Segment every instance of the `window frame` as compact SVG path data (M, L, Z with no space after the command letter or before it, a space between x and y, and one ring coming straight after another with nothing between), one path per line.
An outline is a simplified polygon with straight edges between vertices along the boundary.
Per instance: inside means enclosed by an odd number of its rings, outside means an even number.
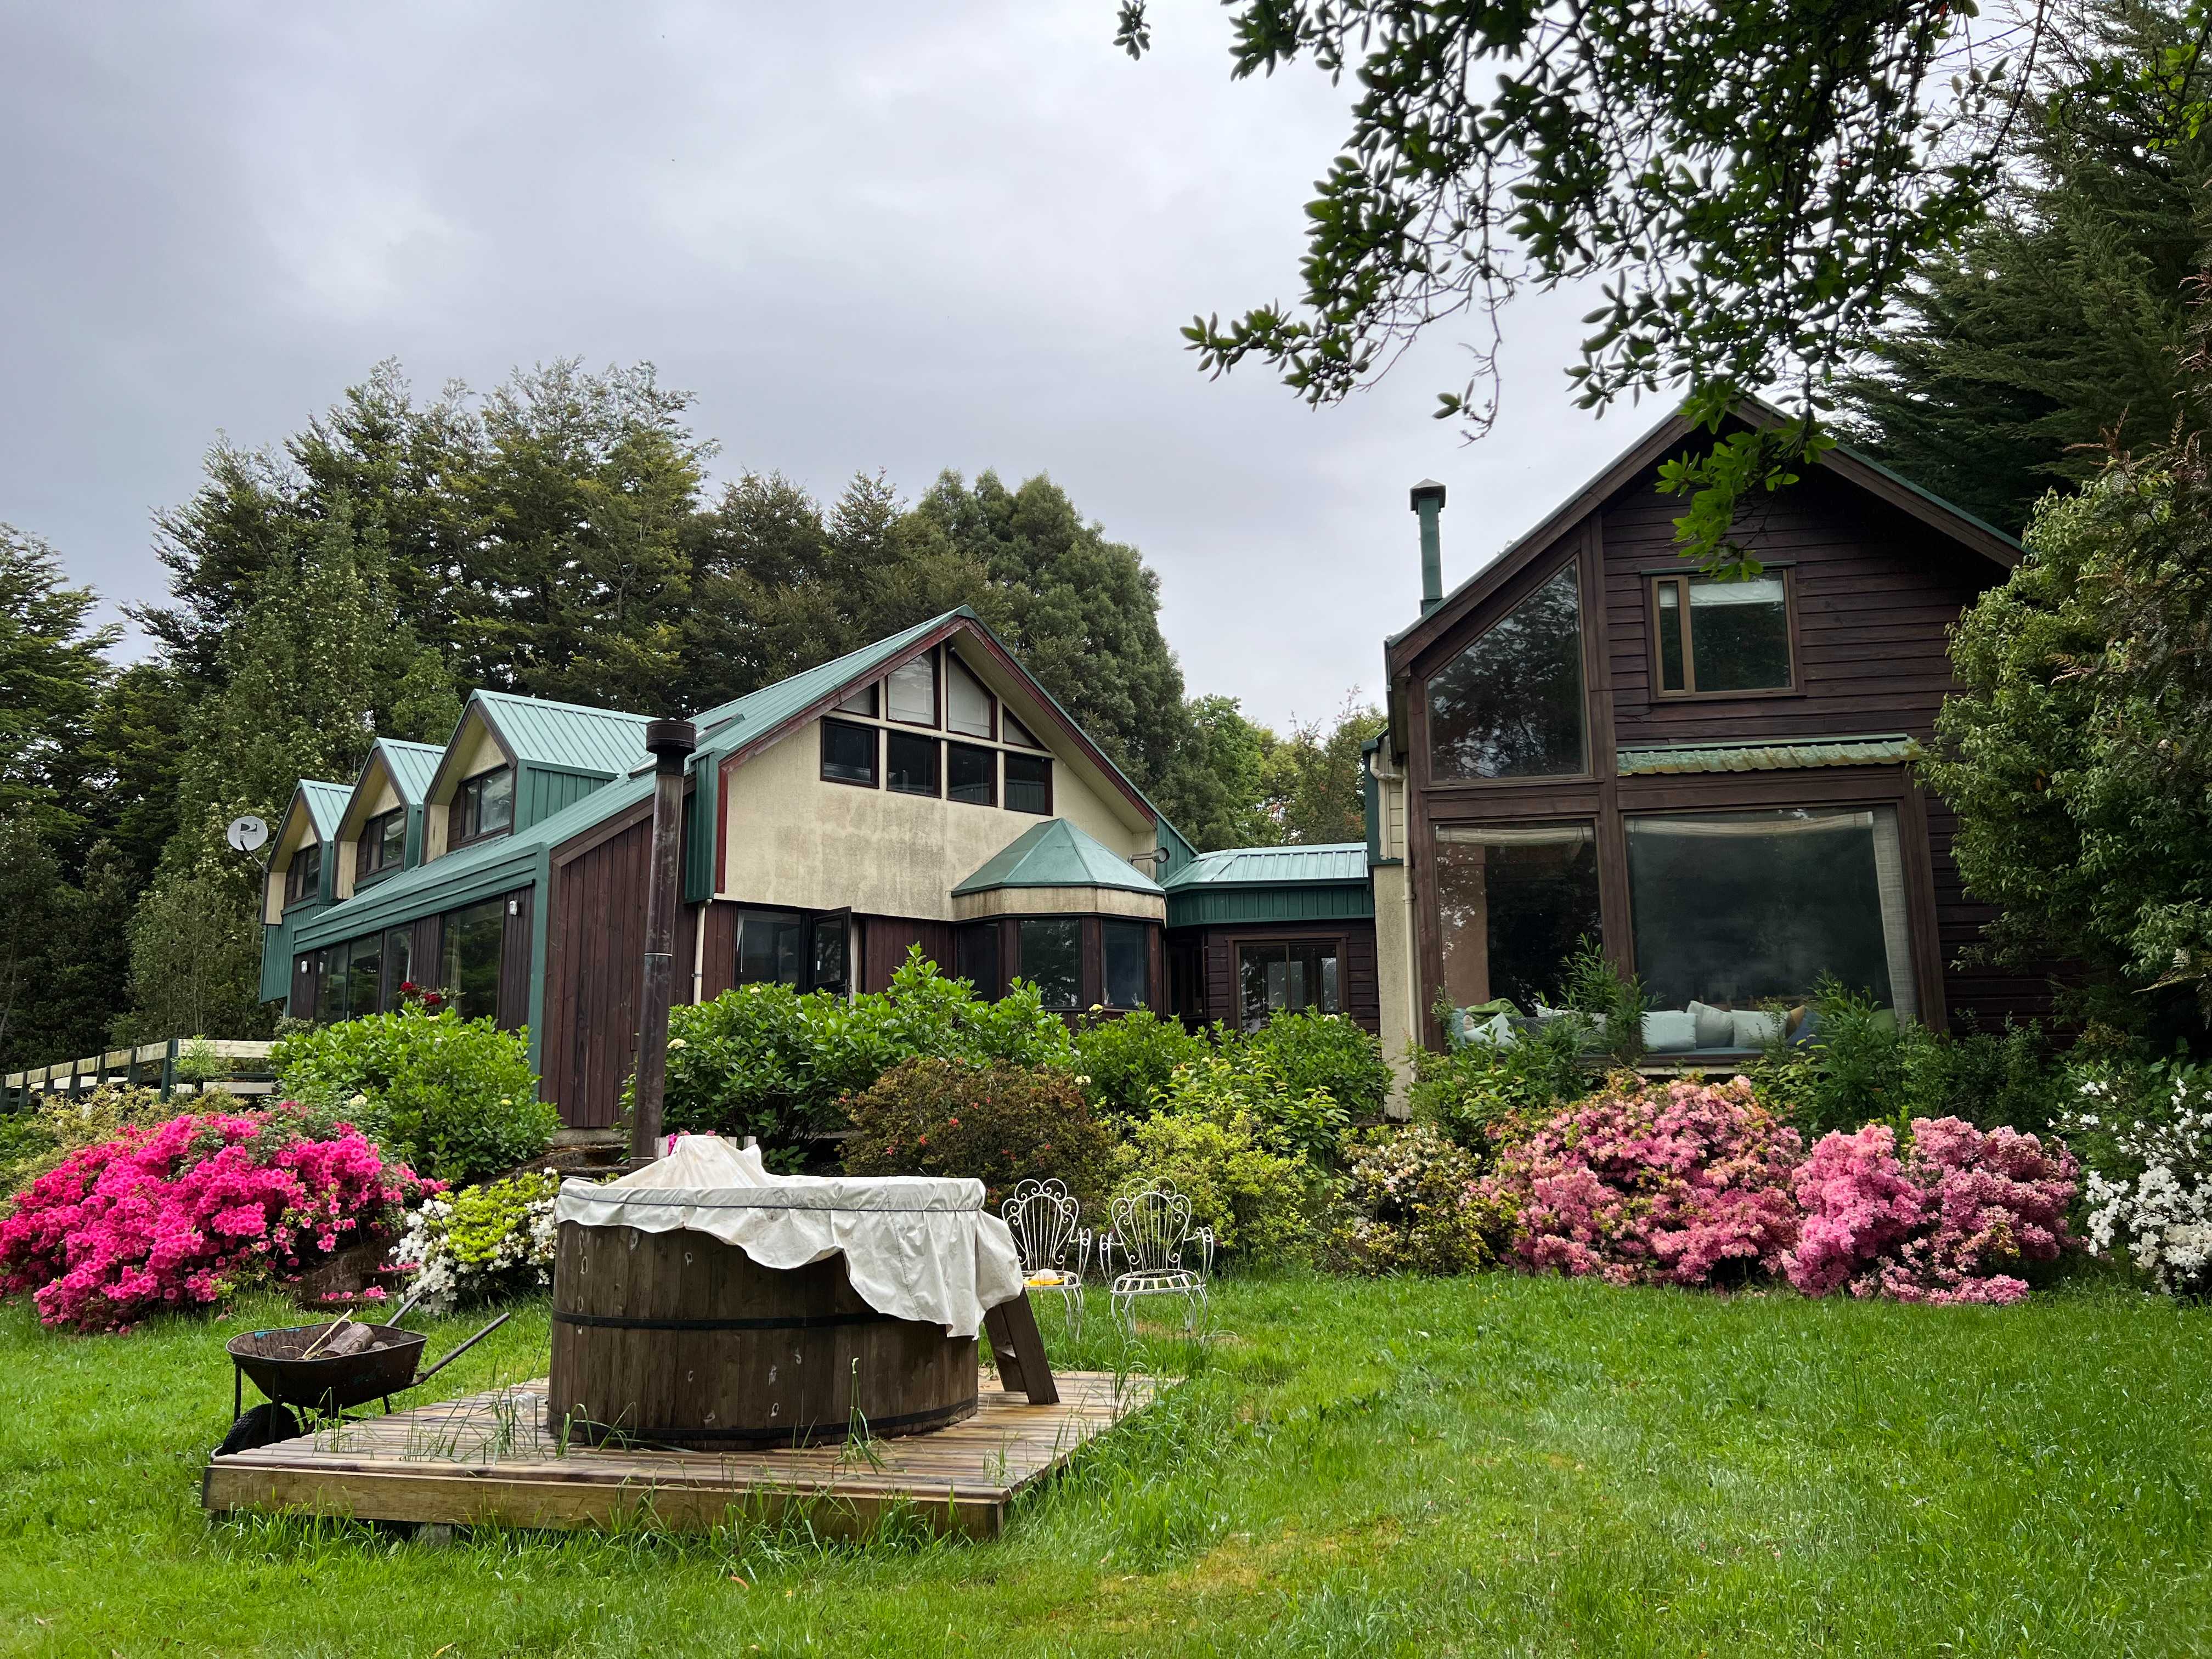
M1042 1001L1042 986L1040 1007L1045 1012L1064 1016L1081 1012L1091 961L1091 943L1096 931L1085 924L1091 919L1082 915L1030 915L1012 917L1015 964L1010 972L1001 957L1000 969L1005 982L1018 977L1036 988L1039 985L1031 974L1027 952L1026 930L1032 925L1073 927L1075 939L1075 982L1071 1001L1065 1004Z
M1783 584L1785 634L1791 683L1788 686L1701 691L1696 688L1696 675L1690 618L1689 585L1700 573L1686 567L1644 571L1647 668L1651 701L1672 702L1802 696L1805 695L1800 648L1800 623L1792 561L1763 561L1763 573L1777 575ZM1661 586L1672 581L1681 585L1676 625L1682 654L1684 688L1669 690L1663 686L1659 593Z
M284 872L284 894L282 908L287 909L296 904L319 898L321 895L321 862L325 844L317 841L302 842L294 849ZM311 878L303 879L301 872L311 852L315 872Z
M948 738L943 763L944 797L949 803L997 808L1000 801L1000 756L1005 751L978 743ZM951 775L952 752L957 750L983 755L988 760L988 795L982 801L970 800L953 794Z
M1588 596L1594 585L1602 589L1601 572L1595 583L1582 556L1578 552L1534 572L1525 572L1495 597L1486 624L1470 635L1444 636L1457 644L1436 647L1434 665L1418 674L1409 707L1413 720L1412 751L1418 757L1418 787L1431 792L1553 791L1598 782L1601 774L1611 775L1610 756L1601 763L1598 725L1593 708L1597 662L1604 649L1601 615L1594 620ZM1486 777L1448 775L1437 770L1431 684L1507 618L1565 572L1572 574L1576 592L1577 670L1581 684L1577 702L1583 769L1572 773L1533 773Z
M406 807L403 805L370 817L363 820L356 842L355 885L383 879L405 867ZM396 820L400 832L397 857L387 862L382 860L382 852L389 838L385 826ZM371 846L376 848L379 861L373 865L369 861Z
M1322 1008L1317 1000L1303 1006L1306 1009L1347 1018L1348 937L1340 933L1281 934L1281 933L1232 934L1225 939L1230 962L1232 1003L1226 1018L1234 1020L1238 1030L1248 1031L1260 1028L1246 1024L1243 993L1244 954L1249 949L1285 951L1310 947L1336 963L1336 1008Z
M513 833L515 813L515 767L505 762L461 779L456 786L451 805L448 841L450 850ZM510 778L507 824L487 831L481 827L482 803L484 786L489 780L503 773Z
M915 729L943 730L945 690L943 665L938 649L933 647L909 659L884 673L881 680L883 718L888 724ZM932 679L932 717L927 721L913 720L893 712L891 684L897 676L920 665L927 665Z
M1049 818L1054 816L1054 793L1053 757L1049 751L1017 754L1012 751L1001 751L1005 757L1001 764L1000 798L1004 810ZM1040 762L1043 767L1044 804L1041 809L1014 805L1012 801L1011 763L1016 760Z
M882 787L884 773L882 737L884 726L834 719L826 715L819 722L821 730L818 774L821 781L849 787L875 789ZM836 727L861 732L870 737L872 757L870 776L866 781L832 775L829 770L830 732Z
M1127 1014L1151 1008L1154 1000L1152 965L1154 923L1140 918L1102 915L1097 920L1098 955L1097 966L1098 1002L1103 1011L1117 1014ZM1111 980L1108 942L1111 931L1119 928L1135 932L1139 954L1140 993L1137 1001L1127 1005L1111 1000Z
M881 769L884 790L921 799L945 799L947 774L944 740L934 733L894 726L885 732L882 746ZM932 750L931 787L924 789L893 781L892 745L902 741Z
M960 738L984 744L1000 742L1000 699L976 672L961 659L957 652L947 649L944 653L939 678L943 729L950 738ZM968 678L985 699L987 731L979 733L954 728L951 725L951 681L956 672Z

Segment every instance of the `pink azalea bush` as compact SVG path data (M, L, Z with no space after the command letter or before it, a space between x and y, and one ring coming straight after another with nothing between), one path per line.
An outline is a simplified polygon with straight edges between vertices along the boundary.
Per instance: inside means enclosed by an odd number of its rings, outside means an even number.
M1510 1248L1526 1267L1629 1283L1703 1285L1777 1271L1796 1239L1797 1214L1790 1182L1801 1152L1800 1137L1755 1100L1749 1082L1652 1084L1620 1073L1598 1093L1532 1127L1503 1129L1496 1172L1474 1184L1473 1193L1519 1215Z
M0 1293L31 1292L45 1323L89 1331L119 1329L153 1311L211 1303L252 1276L293 1272L322 1255L386 1231L401 1206L427 1185L404 1164L387 1163L375 1145L349 1124L318 1122L289 1102L265 1113L186 1115L79 1150L20 1194L0 1226Z
M1911 1142L1901 1158L1888 1125L1869 1125L1850 1135L1832 1133L1817 1144L1796 1175L1794 1190L1805 1217L1785 1270L1793 1286L1813 1296L1847 1286L1853 1295L1933 1304L2009 1304L2028 1293L2025 1280L2001 1270L2021 1262L2054 1261L2069 1242L2064 1217L2076 1188L2079 1164L2063 1145L2046 1150L2036 1136L2002 1127L1984 1133L1954 1117L1912 1120Z

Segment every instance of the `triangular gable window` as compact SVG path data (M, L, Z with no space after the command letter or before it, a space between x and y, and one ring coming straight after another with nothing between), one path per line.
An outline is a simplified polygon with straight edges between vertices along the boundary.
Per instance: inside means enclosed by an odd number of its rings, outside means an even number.
M1428 680L1431 773L1442 781L1539 776L1569 776L1587 775L1578 587L1575 569L1570 563L1518 605Z
M1002 730L1004 740L1010 744L1039 750L1044 747L1010 711L1004 711Z

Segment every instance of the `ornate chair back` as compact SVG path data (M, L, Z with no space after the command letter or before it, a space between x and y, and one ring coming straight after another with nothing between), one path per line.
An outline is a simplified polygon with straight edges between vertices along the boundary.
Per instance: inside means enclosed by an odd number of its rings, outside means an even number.
M1114 1234L1133 1272L1157 1274L1182 1268L1182 1247L1191 1234L1192 1209L1189 1199L1164 1183L1114 1200L1111 1208Z
M1001 1213L1013 1237L1024 1273L1079 1271L1079 1263L1072 1269L1069 1257L1078 1241L1079 1206L1060 1180L1024 1179L1001 1204Z

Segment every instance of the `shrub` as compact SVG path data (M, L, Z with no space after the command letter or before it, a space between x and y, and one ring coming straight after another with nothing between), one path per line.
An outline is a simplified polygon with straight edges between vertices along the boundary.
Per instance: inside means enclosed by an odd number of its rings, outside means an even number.
M409 1214L392 1260L418 1270L410 1286L429 1312L444 1313L461 1304L550 1285L557 1233L554 1211L562 1177L550 1167L445 1195L432 1194Z
M2088 1243L2100 1255L2123 1255L2171 1296L2201 1295L2212 1287L2212 1073L2197 1066L2175 1066L2136 1072L2086 1072L2077 1080L2079 1105L2063 1121L2089 1163L2084 1194Z
M230 1060L219 1053L205 1036L195 1036L182 1045L174 1062L173 1075L177 1082L204 1087L230 1075L233 1069Z
M1357 1272L1374 1274L1406 1271L1443 1276L1467 1273L1487 1265L1493 1257L1486 1236L1504 1231L1507 1218L1496 1203L1479 1198L1474 1189L1483 1170L1479 1158L1428 1124L1371 1132L1353 1155L1343 1188L1348 1212L1331 1232L1329 1254L1333 1261Z
M1531 1120L1549 1116L1563 1104L1588 1094L1593 1079L1581 1060L1582 1036L1571 1021L1553 1021L1510 1043L1455 1040L1445 1053L1416 1048L1409 1055L1413 1076L1407 1099L1414 1118L1432 1124L1463 1148L1487 1158L1493 1128L1511 1116Z
M556 1109L538 1098L538 1079L529 1066L526 1034L499 1030L489 1018L465 1021L450 1007L434 1009L411 1000L395 1012L331 1024L284 1037L273 1046L270 1060L283 1091L331 1109L346 1110L386 1148L441 1182L461 1182L496 1175L544 1156L560 1124Z
M1178 1018L1158 1018L1146 1009L1115 1018L1091 1020L1074 1032L1073 1064L1095 1109L1131 1121L1149 1115L1155 1093L1167 1086L1176 1066L1209 1057L1214 1049L1206 1036L1189 1030Z
M111 1084L81 1097L56 1095L29 1109L0 1119L0 1194L15 1194L58 1165L74 1151L116 1139L128 1127L149 1127L182 1114L187 1107L162 1101L155 1090Z
M848 1103L854 1136L845 1144L844 1167L859 1175L921 1175L977 1178L985 1183L987 1206L994 1208L1020 1180L1058 1178L1079 1199L1095 1205L1109 1178L1113 1142L1072 1076L1062 1071L924 1057L903 1060Z
M1268 1151L1324 1169L1335 1166L1350 1127L1349 1115L1326 1090L1295 1091L1266 1054L1232 1050L1209 1053L1177 1066L1153 1101L1156 1111L1206 1118L1227 1125L1243 1119L1247 1133Z
M1304 1261L1310 1254L1310 1225L1315 1178L1310 1166L1261 1146L1249 1115L1232 1112L1223 1117L1165 1110L1142 1122L1115 1153L1117 1194L1164 1182L1191 1200L1194 1223L1212 1229L1220 1250L1255 1263Z
M1066 1065L1073 1054L1066 1024L1042 1009L1036 988L1017 982L1007 996L995 1002L975 998L968 981L946 978L916 948L897 971L888 991L844 1000L824 992L799 995L782 986L755 985L728 992L709 1003L672 1010L663 1122L669 1130L758 1137L764 1154L783 1168L796 1167L807 1140L845 1127L845 1097L862 1093L902 1061L921 1056L1026 1067ZM634 1081L623 1092L626 1108L633 1098Z
M43 1322L90 1331L122 1328L153 1311L210 1303L252 1278L287 1270L383 1231L422 1184L406 1166L387 1163L374 1145L348 1124L328 1122L289 1103L263 1114L178 1115L154 1127L131 1127L112 1139L76 1150L20 1194L0 1227L0 1292L31 1291Z
M1796 1213L1789 1183L1801 1144L1796 1134L1757 1103L1747 1083L1651 1085L1622 1072L1591 1098L1561 1110L1525 1133L1504 1137L1495 1172L1479 1183L1478 1194L1516 1215L1512 1251L1526 1267L1628 1283L1693 1285L1737 1281L1758 1271L1774 1271L1795 1240Z
M1595 1044L1623 1066L1633 1066L1644 1053L1643 1026L1649 1000L1639 975L1623 975L1595 939L1585 935L1566 963L1561 994L1565 1008L1585 1017L1592 1028Z
M1888 1125L1869 1125L1850 1136L1832 1133L1820 1142L1795 1177L1795 1189L1804 1218L1787 1267L1792 1285L1815 1296L1847 1285L1855 1295L1935 1304L2011 1303L2027 1294L2027 1283L1999 1270L2025 1261L2054 1261L2068 1241L2064 1217L2075 1189L2076 1164L2063 1146L2047 1152L2036 1137L2002 1127L1986 1133L1956 1118L1913 1120L1911 1141L1902 1160Z
M1325 1091L1354 1118L1370 1120L1381 1116L1394 1079L1377 1041L1347 1016L1304 1010L1279 1011L1258 1030L1230 1038L1222 1046L1250 1057L1250 1063L1275 1072L1292 1095L1304 1096Z

